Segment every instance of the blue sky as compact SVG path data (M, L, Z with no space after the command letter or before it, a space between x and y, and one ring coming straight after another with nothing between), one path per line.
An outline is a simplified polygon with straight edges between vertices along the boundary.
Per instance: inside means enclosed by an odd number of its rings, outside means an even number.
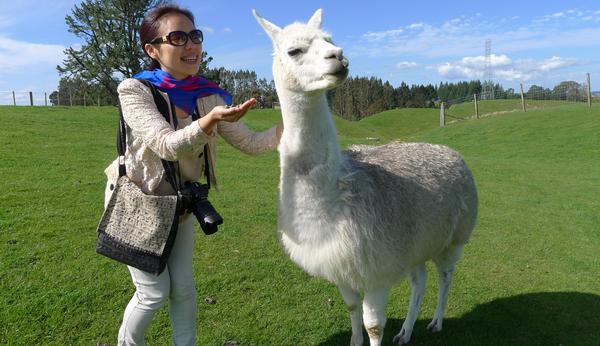
M256 71L260 77L271 78L271 43L250 13L255 7L264 17L281 26L297 21L306 21L317 8L324 8L323 27L333 35L334 42L342 47L350 62L351 74L357 76L373 76L390 81L395 87L403 81L413 85L484 78L485 39L491 39L494 81L515 89L522 82L526 87L533 84L551 87L563 80L584 81L586 71L592 74L592 90L600 90L600 1L501 1L483 2L461 1L319 1L310 0L296 1L253 0L245 1L202 1L182 0L178 3L190 9L196 17L196 23L205 33L204 49L213 57L212 67L223 66L229 69L248 69ZM82 42L67 30L64 18L79 1L71 0L1 0L0 5L0 91L19 91L50 92L56 89L59 77L55 67L62 62L64 49Z

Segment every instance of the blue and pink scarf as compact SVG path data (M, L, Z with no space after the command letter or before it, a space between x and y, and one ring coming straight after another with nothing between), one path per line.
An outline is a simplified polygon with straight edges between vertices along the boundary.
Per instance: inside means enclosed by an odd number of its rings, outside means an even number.
M216 94L222 97L226 104L231 105L232 101L232 96L226 91L218 86L217 84L199 76L190 76L182 80L178 80L174 78L166 72L160 69L155 69L150 71L146 70L134 75L133 78L148 80L160 90L167 93L175 105L188 113L186 114L192 114L196 107L196 99Z

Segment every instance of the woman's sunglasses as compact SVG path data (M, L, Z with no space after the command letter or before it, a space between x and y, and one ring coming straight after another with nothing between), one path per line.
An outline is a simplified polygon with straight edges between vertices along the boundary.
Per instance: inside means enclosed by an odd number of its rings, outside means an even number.
M168 43L174 46L183 46L187 43L188 39L197 44L201 44L203 41L203 34L201 30L195 29L187 33L183 31L175 31L171 32L165 36L159 37L150 42L152 44Z

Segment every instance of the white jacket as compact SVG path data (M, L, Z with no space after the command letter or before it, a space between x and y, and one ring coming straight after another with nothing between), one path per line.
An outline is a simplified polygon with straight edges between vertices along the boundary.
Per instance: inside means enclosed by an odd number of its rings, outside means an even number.
M124 119L127 125L127 146L125 155L126 175L146 193L160 195L172 193L172 189L165 178L161 158L170 161L180 161L180 165L186 163L197 169L183 179L196 181L204 175L204 159L197 158L203 151L204 145L208 143L209 162L211 185L218 190L215 171L216 155L216 133L220 134L229 144L250 155L256 155L277 148L276 127L260 133L253 132L241 122L230 123L222 121L217 124L212 134L203 133L197 121L192 121L191 117L184 119L178 118L178 129L176 130L166 121L155 105L150 89L136 79L125 79L118 87L119 97ZM198 99L198 109L201 117L211 111L214 106L226 104L217 94ZM118 178L118 158L105 169L109 184L115 183ZM169 96L165 93L161 93L169 105Z

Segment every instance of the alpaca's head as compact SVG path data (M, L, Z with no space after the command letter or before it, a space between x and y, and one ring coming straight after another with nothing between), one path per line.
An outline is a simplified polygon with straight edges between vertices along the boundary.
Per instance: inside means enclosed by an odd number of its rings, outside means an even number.
M272 40L274 49L273 71L276 87L299 92L308 92L321 91L335 87L345 80L348 74L348 61L343 55L342 49L333 44L331 36L321 29L322 10L318 9L306 24L296 23L289 25L283 29L264 19L253 9L254 16Z

